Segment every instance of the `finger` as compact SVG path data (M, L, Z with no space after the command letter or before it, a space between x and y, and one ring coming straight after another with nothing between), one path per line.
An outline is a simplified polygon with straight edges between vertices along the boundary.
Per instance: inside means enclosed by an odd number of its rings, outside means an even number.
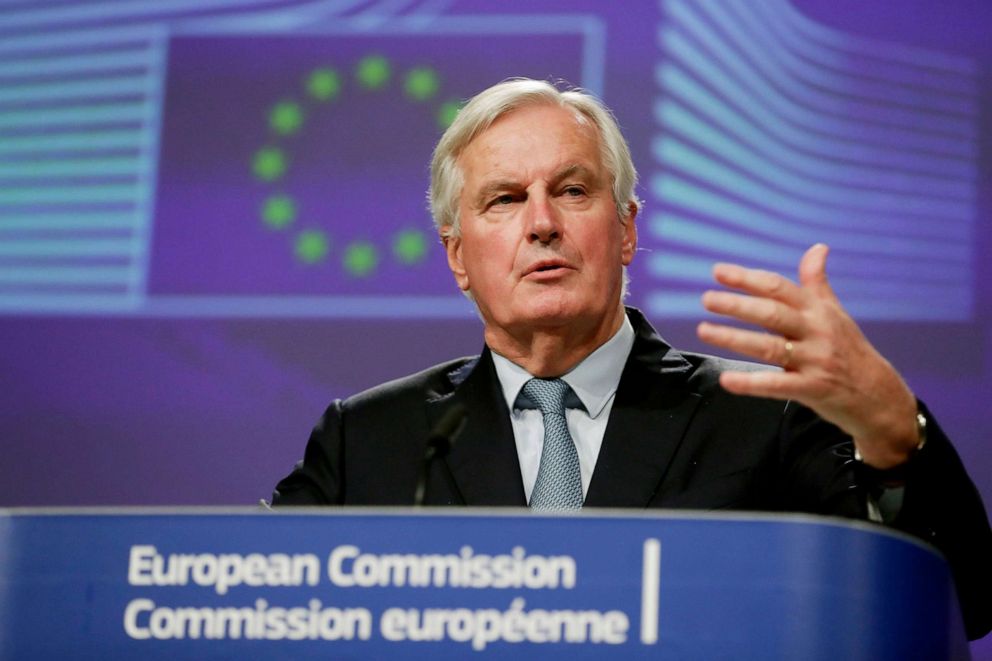
M801 288L787 278L777 273L758 269L749 269L735 264L719 263L713 266L713 275L716 281L730 288L740 290L753 295L774 299L797 308L803 301Z
M824 243L817 243L808 249L801 259L799 266L799 278L801 285L815 292L834 296L826 272L826 263L830 248Z
M766 329L791 338L802 337L804 329L801 313L787 305L771 299L748 296L722 291L711 291L704 292L701 303L708 311L760 326Z
M792 343L781 336L730 327L702 321L697 328L697 335L704 342L754 358L763 362L793 369L800 361L798 354L798 343Z
M733 394L784 400L804 401L805 390L804 386L805 382L804 377L796 372L770 371L750 372L729 371L721 374L719 380L721 387Z

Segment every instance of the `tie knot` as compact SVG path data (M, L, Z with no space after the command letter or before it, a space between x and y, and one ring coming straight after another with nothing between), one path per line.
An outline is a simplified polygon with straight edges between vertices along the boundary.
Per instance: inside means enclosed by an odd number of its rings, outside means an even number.
M542 415L555 414L564 416L565 410L565 398L572 391L567 383L561 379L546 379L532 378L524 384L521 393L535 404L541 410Z

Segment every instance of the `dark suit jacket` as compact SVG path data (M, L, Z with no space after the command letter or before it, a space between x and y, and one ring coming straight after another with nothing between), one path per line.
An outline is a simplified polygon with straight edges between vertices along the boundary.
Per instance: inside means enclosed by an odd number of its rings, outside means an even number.
M866 518L867 493L886 475L877 475L854 462L852 439L802 406L774 400L734 396L718 386L721 371L767 369L753 364L678 351L667 345L637 310L627 310L635 331L635 342L623 372L585 502L586 507L727 509L806 512ZM428 505L527 506L510 418L488 348L479 357L452 361L331 404L310 437L302 463L275 488L274 505L411 505L427 437L444 413L457 404L464 405L469 415L448 457L434 465L428 483ZM931 418L927 444L901 475L907 484L903 506L895 526L931 542L946 554L954 570L970 636L980 636L992 626L992 571L992 536L982 502L947 438Z

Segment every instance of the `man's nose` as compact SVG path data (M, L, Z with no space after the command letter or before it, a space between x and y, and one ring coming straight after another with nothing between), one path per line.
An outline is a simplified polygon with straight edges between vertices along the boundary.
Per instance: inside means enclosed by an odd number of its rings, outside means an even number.
M544 243L549 243L561 238L562 230L561 220L558 213L548 196L542 196L531 195L528 200L528 217L527 230L529 240Z

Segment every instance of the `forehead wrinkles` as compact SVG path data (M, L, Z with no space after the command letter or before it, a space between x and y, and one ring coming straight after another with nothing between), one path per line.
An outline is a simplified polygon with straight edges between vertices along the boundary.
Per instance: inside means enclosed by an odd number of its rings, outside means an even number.
M460 171L463 187L469 175L474 179L473 183L487 185L494 181L515 181L520 177L531 179L533 169L537 167L549 169L541 175L552 179L567 169L578 169L588 174L600 174L604 166L601 147L601 139L595 125L581 113L569 108L561 108L572 121L548 127L544 120L535 120L532 125L521 128L507 126L511 121L530 108L524 108L504 115L470 141L456 158L456 165ZM551 154L538 149L554 136ZM558 106L545 106L557 110ZM469 172L469 164L475 166Z

